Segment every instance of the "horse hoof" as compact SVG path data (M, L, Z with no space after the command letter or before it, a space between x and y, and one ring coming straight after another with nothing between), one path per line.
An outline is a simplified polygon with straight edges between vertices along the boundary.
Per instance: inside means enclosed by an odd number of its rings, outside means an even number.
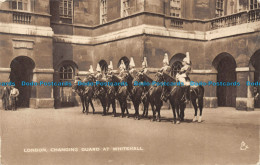
M197 120L197 116L194 116L193 121L194 122L198 121Z
M180 121L177 121L177 124L180 124Z
M202 116L199 116L198 122L201 123L202 121Z

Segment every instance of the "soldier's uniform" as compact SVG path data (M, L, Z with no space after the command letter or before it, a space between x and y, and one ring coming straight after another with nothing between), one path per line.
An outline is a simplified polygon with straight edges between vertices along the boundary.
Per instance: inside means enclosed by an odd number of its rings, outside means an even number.
M149 74L149 70L147 68L148 64L147 66L147 62L146 57L144 57L144 61L142 63L142 69L140 70L140 74Z
M177 73L176 77L178 81L184 84L185 92L185 101L187 102L189 98L188 95L189 97L190 83L188 76L191 70L190 60L189 53L188 51L186 54L186 56L183 60L182 65L183 63L183 66L180 71L181 72Z
M132 56L130 62L129 66L130 68L129 73L133 78L137 78L136 77L138 73L136 69L135 68L135 64Z
M164 73L168 75L170 75L171 69L170 65L169 67L169 62L168 55L166 52L164 58L163 62L163 66L159 71L160 73ZM163 90L162 96L162 100L165 101L167 101L168 98L170 93L169 88L163 88L166 90Z
M127 73L125 64L123 60L121 60L121 63L119 67L120 71L119 75L118 76L122 81L123 78Z
M107 76L110 77L114 74L113 69L113 65L111 60L110 62L110 66L109 64L108 69Z

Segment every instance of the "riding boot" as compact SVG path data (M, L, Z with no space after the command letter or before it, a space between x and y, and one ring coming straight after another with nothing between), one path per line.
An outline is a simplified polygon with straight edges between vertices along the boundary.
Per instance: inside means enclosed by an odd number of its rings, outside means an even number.
M165 90L162 94L161 99L162 100L165 102L167 102L168 98L170 94L169 95L168 91Z
M190 97L190 86L186 86L185 89L185 103L186 103L190 100L189 95Z

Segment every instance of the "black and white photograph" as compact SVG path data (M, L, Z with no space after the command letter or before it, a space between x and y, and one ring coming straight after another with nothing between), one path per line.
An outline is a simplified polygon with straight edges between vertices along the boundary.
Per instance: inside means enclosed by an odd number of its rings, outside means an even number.
M0 165L260 165L260 0L0 0Z

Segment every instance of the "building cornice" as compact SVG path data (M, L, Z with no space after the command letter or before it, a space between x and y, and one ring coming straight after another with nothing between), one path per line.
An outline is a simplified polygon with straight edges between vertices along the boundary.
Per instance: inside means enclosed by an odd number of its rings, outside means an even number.
M238 35L247 34L260 31L260 22L256 22L252 23L242 24L236 26L228 27L223 28L206 32L198 31L189 31L177 29L167 28L158 26L146 25L141 25L121 30L94 37L79 36L73 35L66 35L54 34L54 41L57 42L69 43L74 44L78 44L93 45L105 43L132 37L143 35L148 35L164 37L184 39L192 40L205 41L209 41Z
M54 34L51 27L42 26L28 25L21 24L7 23L0 23L0 33L13 34L23 35L36 36L49 37L53 37L53 33Z

